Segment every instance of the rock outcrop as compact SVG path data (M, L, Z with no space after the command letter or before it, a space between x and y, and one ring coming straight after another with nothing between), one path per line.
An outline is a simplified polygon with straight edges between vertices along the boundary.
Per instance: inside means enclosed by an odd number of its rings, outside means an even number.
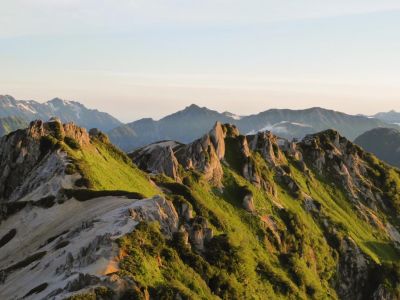
M262 131L264 132L259 132L255 135L251 135L247 136L249 147L252 151L258 151L264 159L273 166L275 166L281 163L283 159L283 155L281 151L280 146L284 145L285 140L279 138L268 131Z
M255 210L254 199L252 194L250 193L243 198L243 202L242 204L245 209L249 212L254 212Z
M214 184L220 185L223 174L222 167L217 153L214 145L209 135L207 134L200 139L193 142L186 147L181 149L177 154L178 160L183 167L188 170L194 169L199 171L204 174L205 178Z
M181 179L179 175L179 164L176 158L173 150L181 145L172 141L170 142L162 142L150 145L140 149L134 152L129 155L134 162L142 169L148 172L156 174L164 174L170 177L179 182L181 182Z
M27 129L16 131L0 139L0 201L14 201L28 195L34 200L38 197L35 194L43 196L54 195L61 187L70 187L70 182L63 180L69 178L63 177L68 161L65 155L59 149L59 142L69 138L67 141L72 141L81 147L86 146L90 144L90 138L86 130L79 127L71 123L63 124L57 119L51 119L49 122L33 121ZM43 181L48 184L42 185ZM40 191L36 190L40 187Z
M129 208L129 213L132 218L136 221L157 221L161 226L161 230L164 235L171 238L173 233L178 230L179 217L172 203L166 200L160 196L155 196L152 201L144 200L139 200L133 207Z
M223 174L221 162L225 154L225 143L224 139L226 134L226 129L218 121L209 133L189 144L185 145L170 141L165 141L153 144L137 150L129 154L133 161L142 169L149 172L158 174L162 173L180 182L179 165L188 170L195 170L203 173L204 177L212 183L220 186Z
M340 255L338 267L338 275L336 291L341 299L363 299L364 291L367 287L366 284L368 281L369 272L371 268L371 263L362 252L356 244L351 238L344 238L340 245Z
M187 226L186 230L187 230L189 234L188 236L191 244L196 251L200 252L204 251L205 247L205 243L211 240L213 236L213 232L211 228L209 228L207 220L201 217L196 217L189 226Z
M319 134L307 136L303 141L298 144L303 157L307 164L311 166L320 175L330 179L346 190L347 194L354 202L361 201L366 204L375 211L378 206L385 207L385 203L381 200L384 196L381 191L373 187L379 187L382 183L380 180L370 175L371 167L377 167L369 165L372 159L358 147L345 138L340 136L338 132L333 130L329 130Z
M209 135L212 143L215 149L215 151L219 160L222 160L225 156L225 141L226 133L227 129L223 127L223 126L220 122L216 122L216 123L213 128L210 132Z

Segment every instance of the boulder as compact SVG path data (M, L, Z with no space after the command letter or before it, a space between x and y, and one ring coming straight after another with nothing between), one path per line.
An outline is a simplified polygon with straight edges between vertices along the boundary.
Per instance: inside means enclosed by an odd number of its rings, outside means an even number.
M243 202L242 204L244 208L245 209L249 212L254 212L255 210L254 199L252 194L248 194L243 198Z

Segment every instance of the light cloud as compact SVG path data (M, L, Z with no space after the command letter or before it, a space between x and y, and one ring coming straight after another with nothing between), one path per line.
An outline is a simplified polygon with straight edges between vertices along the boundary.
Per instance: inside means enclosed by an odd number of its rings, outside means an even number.
M207 0L198 1L178 0L39 0L3 0L0 9L0 37L22 36L26 35L77 34L91 34L109 32L128 32L141 26L173 25L211 26L283 21L330 17L346 15L396 10L400 10L400 2L392 0L377 1L373 0L331 0L327 1L315 0Z

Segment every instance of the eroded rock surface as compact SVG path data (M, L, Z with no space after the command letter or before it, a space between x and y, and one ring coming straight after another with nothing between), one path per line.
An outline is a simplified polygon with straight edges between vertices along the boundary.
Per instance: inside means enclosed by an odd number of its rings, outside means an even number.
M68 162L65 155L59 151L54 151L57 147L57 142L62 141L66 138L70 138L77 142L81 147L90 143L90 138L86 130L79 127L71 123L63 124L57 119L53 119L48 122L36 121L31 122L29 128L14 132L0 139L0 201L14 201L29 195L30 200L35 200L40 195L43 197L49 195L54 195L61 187L69 187L70 183L64 175L66 166Z
M47 283L46 289L36 295L37 299L64 299L67 295L96 285L101 282L104 286L111 285L115 278L111 278L111 274L118 270L119 252L116 239L132 231L140 221L150 222L155 221L160 223L162 232L169 236L178 229L178 216L171 202L159 196L149 199L135 200L118 197L103 197L84 202L79 202L73 199L46 209L35 207L26 209L12 216L1 224L0 235L11 228L15 228L17 233L15 237L2 248L0 254L0 269L3 275L3 281L0 286L3 299L20 299L32 289L41 284ZM40 258L19 268L9 269L12 265L35 253L45 253Z

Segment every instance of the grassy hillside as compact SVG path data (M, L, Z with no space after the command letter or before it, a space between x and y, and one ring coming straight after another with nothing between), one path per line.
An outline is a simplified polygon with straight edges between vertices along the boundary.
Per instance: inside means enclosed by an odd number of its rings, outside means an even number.
M51 149L61 149L67 153L68 158L71 162L67 167L67 173L71 174L78 173L82 176L75 184L79 187L84 187L93 191L115 191L134 192L142 195L145 197L150 197L160 193L159 189L152 183L147 175L136 167L130 160L127 155L110 143L107 136L100 132L94 135L89 136L86 131L73 125L67 134L62 128L62 124L58 122L52 122L45 125L50 127L49 134L42 137L40 141L41 149L44 154Z
M179 166L180 183L162 174L152 176L153 184L145 174L132 164L127 156L109 143L104 135L91 136L90 142L81 146L75 139L65 139L57 142L67 151L72 161L71 166L82 175L81 184L95 191L118 191L134 192L149 196L162 192L173 204L180 217L180 229L168 237L157 223L140 223L133 232L119 239L119 269L116 273L127 286L123 299L360 299L370 299L376 291L381 290L395 298L400 296L400 252L393 234L398 228L400 172L386 165L332 131L327 131L298 144L296 152L291 153L289 148L281 148L274 137L264 135L264 140L258 140L256 149L243 151L245 138L239 135L225 138L225 156L222 162L223 176L220 184L210 183L200 171ZM70 299L112 299L113 290L106 289L75 296ZM251 169L256 180L249 181L244 169ZM251 209L244 207L244 199L251 196L252 201ZM216 165L211 156L206 156L210 167ZM212 154L212 143L204 149Z
M299 166L299 161L284 153L279 167L274 167L257 152L252 152L252 158L255 163L258 174L267 183L274 187L274 191L256 186L244 178L240 171L241 162L237 144L228 139L222 190L205 181L197 172L181 170L184 184L177 183L162 175L153 178L177 207L178 212L182 201L193 207L193 216L189 224L197 223L198 218L206 220L209 228L213 229L213 238L206 242L205 251L200 251L183 241L182 233L177 233L171 241L160 237L156 226L143 225L121 241L122 248L134 256L126 256L121 265L123 274L127 275L143 289L135 292L137 297L143 296L144 290L155 298L172 299L178 294L184 299L209 299L213 298L234 299L353 299L353 296L344 297L340 285L349 280L349 289L364 299L370 298L372 290L383 284L395 295L399 295L400 270L397 263L400 258L400 253L385 227L387 221L396 222L391 214L381 209L371 209L366 205L360 210L360 203L354 201L340 183L312 168L306 171ZM392 178L390 180L400 180L399 174L369 155L373 168ZM278 171L283 167L299 188L295 193L282 181ZM254 196L255 211L249 212L242 207L243 196L250 193ZM356 265L359 269L353 275L349 270ZM387 186L383 184L377 188L383 189ZM182 220L183 227L189 225ZM138 246L135 241L142 241ZM357 265L360 261L366 263Z
M151 183L147 175L136 167L132 163L126 155L110 144L104 143L93 138L91 145L78 149L69 149L68 154L75 160L75 164L85 180L89 188L95 190L119 190L131 192L137 192L142 194L147 197L159 194L159 190Z

